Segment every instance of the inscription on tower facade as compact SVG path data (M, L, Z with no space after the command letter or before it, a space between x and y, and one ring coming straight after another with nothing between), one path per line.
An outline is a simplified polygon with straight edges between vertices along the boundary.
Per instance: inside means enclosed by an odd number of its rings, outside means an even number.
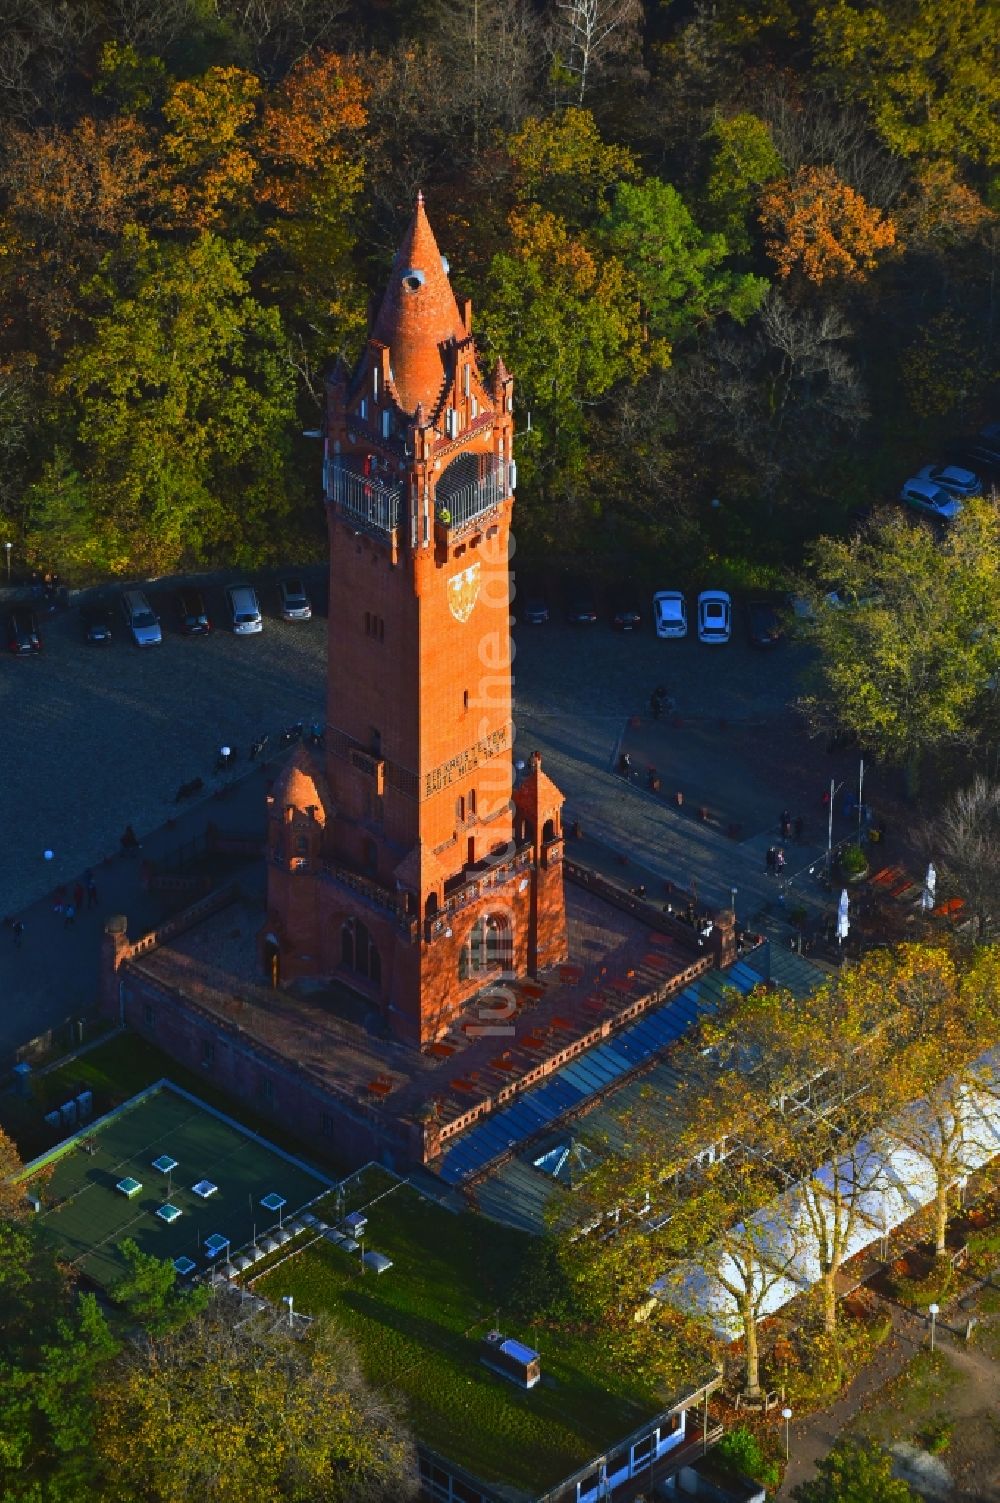
M510 726L504 726L429 772L425 776L424 797L428 797L446 787L454 781L463 777L480 765L510 746Z

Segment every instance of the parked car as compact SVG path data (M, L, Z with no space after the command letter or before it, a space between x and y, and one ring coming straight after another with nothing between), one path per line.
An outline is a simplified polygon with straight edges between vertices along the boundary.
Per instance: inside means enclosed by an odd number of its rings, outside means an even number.
M176 600L180 629L185 636L210 634L211 624L201 591L191 587L185 587L178 592Z
M1000 484L1000 439L987 439L980 436L954 440L948 445L946 450L949 461L973 471L986 482L995 485Z
M945 466L926 466L917 472L915 479L925 481L961 498L980 496L983 490L982 482L977 475L970 470L952 465Z
M732 604L730 594L720 590L708 590L700 593L698 600L698 634L700 642L712 645L728 643L731 635L731 622Z
M82 606L80 610L80 620L85 639L89 643L108 645L112 640L112 616L110 610L102 603L90 603Z
M9 651L16 655L29 655L42 651L42 643L35 614L29 607L16 607L7 617L7 643Z
M145 594L138 590L125 590L121 598L121 608L127 626L136 645L142 647L161 644L162 640L159 618L152 609Z
M566 586L566 619L572 624L583 625L597 623L598 615L594 593L592 587L584 581L571 580Z
M612 601L612 614L611 618L614 629L622 631L634 631L640 627L642 619L641 607L635 591L628 584L623 584L615 590Z
M233 625L233 629L236 634L260 633L263 629L263 623L255 591L251 586L244 584L227 587L226 594Z
M657 636L664 639L681 638L687 635L688 626L685 596L679 591L662 590L655 593L653 597L653 608L654 624Z
M519 613L522 623L530 625L540 625L548 622L551 617L546 593L539 587L533 584L525 584L517 591L521 601Z
M745 618L748 638L751 645L763 649L774 647L781 641L784 635L784 627L777 608L770 601L754 600L747 603L745 609Z
M962 502L946 490L939 486L922 479L912 478L903 485L900 492L900 499L903 503L924 514L942 521L952 521L962 511Z
M312 616L312 606L303 582L297 578L290 578L279 581L279 593L282 618L287 621L309 620Z

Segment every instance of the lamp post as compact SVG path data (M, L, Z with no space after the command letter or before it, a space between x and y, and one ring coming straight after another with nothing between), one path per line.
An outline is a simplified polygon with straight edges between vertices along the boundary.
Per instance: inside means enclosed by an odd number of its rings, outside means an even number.
M781 1412L785 1427L785 1450L786 1464L790 1456L790 1450L789 1431L790 1421L793 1415L793 1411L788 1407L784 1407Z
M935 1348L936 1318L939 1312L939 1306L936 1302L928 1305L928 1311L931 1321L930 1349L933 1354Z
M10 584L11 574L11 559L13 544L9 541L4 543L6 555L6 571L7 583Z
M735 920L736 914L736 902L738 890L736 886L732 886L730 890L731 900L731 908Z

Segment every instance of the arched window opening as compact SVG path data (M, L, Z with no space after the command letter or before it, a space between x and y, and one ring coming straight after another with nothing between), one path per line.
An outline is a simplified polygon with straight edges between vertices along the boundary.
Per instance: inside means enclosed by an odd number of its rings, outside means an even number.
M470 932L469 938L463 952L463 964L459 973L466 976L489 970L511 968L513 955L513 940L510 919L505 915L487 914L478 920Z
M544 822L542 836L543 843L548 843L556 838L555 820L550 818Z
M381 967L380 956L367 926L359 920L348 920L343 925L341 935L341 959L344 966L358 975L377 985L381 982Z

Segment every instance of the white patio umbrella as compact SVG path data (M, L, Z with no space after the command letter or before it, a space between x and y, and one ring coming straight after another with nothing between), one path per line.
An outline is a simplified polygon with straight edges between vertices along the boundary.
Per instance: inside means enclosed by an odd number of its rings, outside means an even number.
M926 913L934 907L937 875L933 862L928 864L921 896L921 910Z
M843 888L841 894L838 906L836 931L838 942L842 943L849 933L849 899L847 889Z

